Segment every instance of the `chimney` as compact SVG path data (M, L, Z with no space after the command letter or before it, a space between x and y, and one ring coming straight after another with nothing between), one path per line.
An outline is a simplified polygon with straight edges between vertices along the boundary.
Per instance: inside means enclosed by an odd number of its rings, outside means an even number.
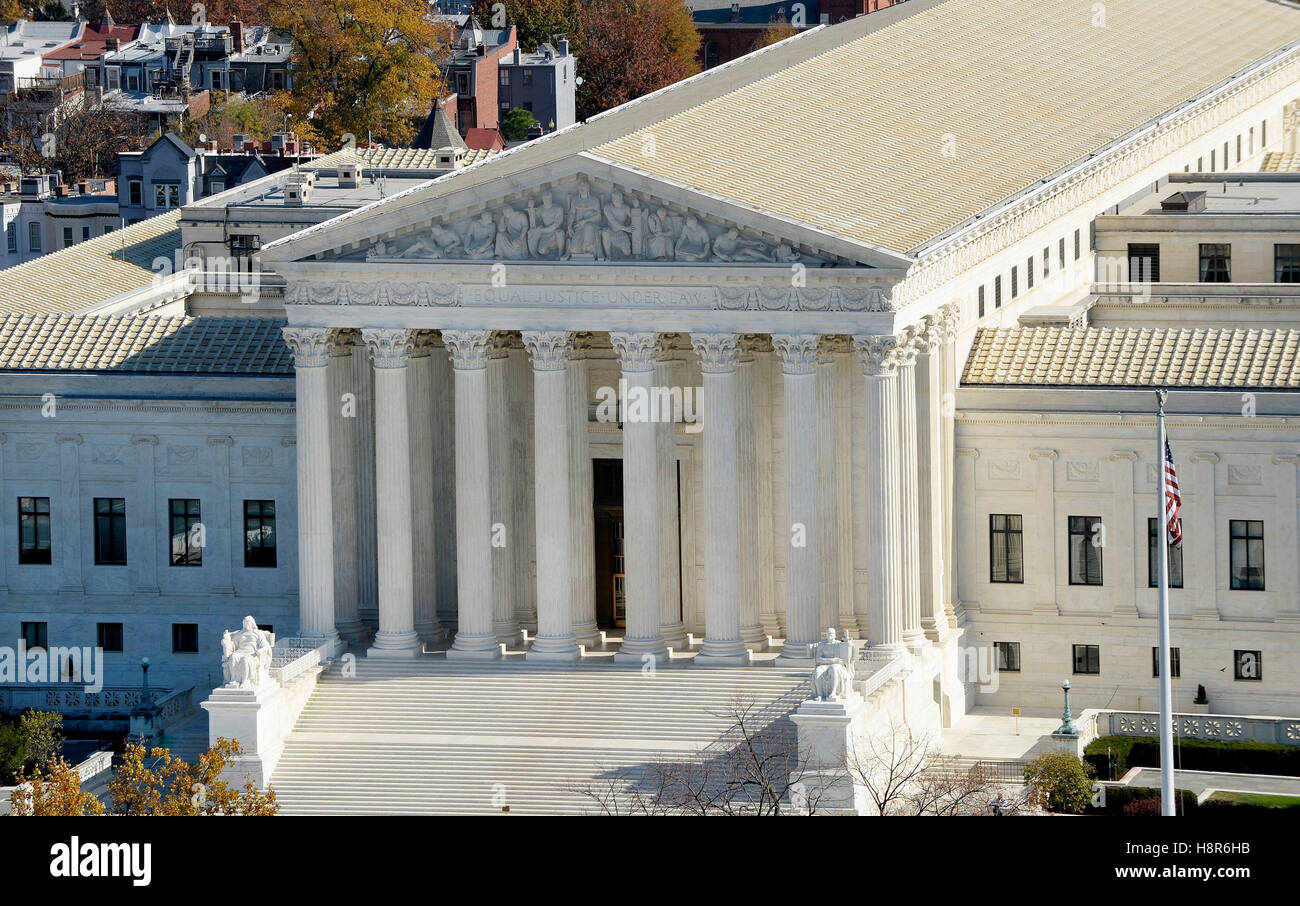
M232 53L242 53L244 50L244 39L243 24L241 20L232 18L230 25L230 30L232 42Z
M513 63L516 65L520 65L522 61L522 52L520 48L516 46L513 52Z
M120 39L114 36L108 36L105 40L105 49L111 51L115 51L120 49Z

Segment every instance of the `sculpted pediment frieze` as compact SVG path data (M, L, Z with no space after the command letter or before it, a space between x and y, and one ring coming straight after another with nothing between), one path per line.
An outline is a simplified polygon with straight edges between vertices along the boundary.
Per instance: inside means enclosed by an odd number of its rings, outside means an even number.
M641 191L578 175L466 210L453 211L405 229L395 235L376 238L339 258L387 262L435 261L444 262L494 262L501 261L671 264L769 265L827 267L843 264L862 265L777 237Z

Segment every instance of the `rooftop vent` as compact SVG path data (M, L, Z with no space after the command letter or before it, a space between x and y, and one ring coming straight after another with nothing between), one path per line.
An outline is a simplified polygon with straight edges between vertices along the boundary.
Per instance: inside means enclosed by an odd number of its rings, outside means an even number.
M1161 209L1166 212L1184 212L1191 213L1202 212L1206 210L1206 191L1179 191L1161 201Z
M337 168L338 180L338 188L356 189L360 187L363 173L363 168L359 162L340 163Z
M284 200L285 206L302 206L309 200L314 183L315 175L313 171L295 171L289 175L285 185Z

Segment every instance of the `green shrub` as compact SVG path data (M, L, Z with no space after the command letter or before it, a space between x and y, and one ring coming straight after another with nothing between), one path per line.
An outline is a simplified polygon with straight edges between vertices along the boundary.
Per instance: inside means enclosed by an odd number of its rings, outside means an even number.
M1051 811L1075 814L1082 813L1089 804L1092 796L1092 767L1072 754L1065 752L1048 752L1025 764L1024 780L1044 806Z
M1089 807L1088 811L1092 814L1119 815L1131 816L1153 814L1158 816L1160 812L1160 792L1159 788L1119 786L1107 786L1105 790L1104 806L1100 808ZM1177 805L1176 810L1178 815L1192 815L1198 810L1197 796L1187 790L1177 789L1175 793Z
M1251 741L1183 740L1175 740L1175 767L1185 770L1300 776L1300 747ZM1093 741L1085 748L1085 759L1097 770L1098 776L1116 780L1132 767L1159 767L1159 739L1142 737L1106 736ZM1107 747L1109 747L1114 770L1111 775L1107 776Z

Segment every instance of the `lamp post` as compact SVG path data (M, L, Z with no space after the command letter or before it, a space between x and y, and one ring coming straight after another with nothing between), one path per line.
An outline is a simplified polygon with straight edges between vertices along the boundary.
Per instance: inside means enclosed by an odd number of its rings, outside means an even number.
M1072 718L1069 700L1070 684L1068 680L1062 682L1062 687L1064 694L1064 706L1061 726L1054 733L1058 735L1078 735L1078 729L1074 723Z
M152 704L152 697L148 683L148 672L150 665L148 657L143 657L141 661L142 681L141 704L146 705Z

